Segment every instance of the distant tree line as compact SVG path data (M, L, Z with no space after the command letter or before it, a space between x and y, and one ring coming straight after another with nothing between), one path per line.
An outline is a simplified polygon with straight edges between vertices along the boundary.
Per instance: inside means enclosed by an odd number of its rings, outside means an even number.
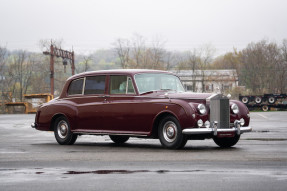
M239 85L246 87L250 94L277 93L287 93L287 39L284 39L281 44L278 44L273 42L269 42L265 40L255 43L251 43L244 49L240 51L235 50L217 58L212 63L211 67L215 69L235 69L239 76Z
M165 41L158 38L149 41L140 35L136 34L130 39L117 39L113 44L113 49L99 50L88 55L76 54L75 59L76 69L76 73L94 70L128 68L158 69L163 70L201 70L204 77L204 70L211 69L232 69L236 70L239 76L239 86L246 86L246 93L252 94L275 93L287 93L287 38L279 44L265 40L248 44L247 47L239 51L235 49L221 56L215 57L215 49L210 45L205 45L199 48L186 51L170 51L165 48ZM49 57L42 54L43 53L28 52L24 50L10 51L0 44L0 89L2 97L0 101L7 100L7 92L9 92L15 100L20 101L23 99L23 94L30 93L46 93L50 91L50 80ZM55 70L55 95L59 94L66 79L71 76L71 72L68 66L67 73L64 73L62 59L56 57ZM49 43L53 43L57 46L61 46L62 42L50 41L41 40L40 44L42 49L48 49Z

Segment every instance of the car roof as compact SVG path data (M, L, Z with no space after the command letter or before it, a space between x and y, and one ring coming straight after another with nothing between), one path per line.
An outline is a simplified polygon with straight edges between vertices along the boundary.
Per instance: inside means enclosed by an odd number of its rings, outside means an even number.
M165 73L172 74L171 72L159 70L140 69L115 69L113 70L105 70L93 71L80 73L70 77L68 80L74 79L86 76L101 75L111 75L115 74L120 75L118 74L129 75L133 75L141 73Z

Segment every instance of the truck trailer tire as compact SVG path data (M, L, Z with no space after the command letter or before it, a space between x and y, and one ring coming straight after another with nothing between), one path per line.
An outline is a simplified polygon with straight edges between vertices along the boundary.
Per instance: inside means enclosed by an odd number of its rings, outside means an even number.
M268 103L270 104L274 104L276 102L276 98L272 96L268 98Z
M267 111L269 110L269 106L267 105L263 105L262 107L262 111L266 112Z
M258 97L255 97L255 103L259 104L262 103L262 98L260 96L256 96Z
M241 101L243 102L241 103L248 104L249 102L249 98L245 96L243 97L242 97Z

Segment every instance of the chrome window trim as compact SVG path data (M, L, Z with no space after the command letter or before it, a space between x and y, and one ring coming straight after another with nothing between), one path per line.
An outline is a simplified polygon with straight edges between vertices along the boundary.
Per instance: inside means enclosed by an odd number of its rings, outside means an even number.
M82 91L82 95L84 95L85 88L86 82L86 77L84 77L83 87Z
M129 76L127 76L127 81L126 90L126 94L129 95L135 95L136 92L135 91L134 84L133 86L132 78ZM128 91L129 79L131 83L133 88L133 93L129 93Z

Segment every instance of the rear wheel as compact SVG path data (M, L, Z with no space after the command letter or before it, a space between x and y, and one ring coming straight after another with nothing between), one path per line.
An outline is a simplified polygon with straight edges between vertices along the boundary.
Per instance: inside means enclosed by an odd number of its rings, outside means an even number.
M234 146L239 140L240 139L240 135L236 135L233 137L222 137L224 138L214 137L213 139L215 143L219 146L223 148L226 148Z
M182 132L180 125L177 119L173 116L168 116L164 118L163 118L159 125L158 132L159 138L162 145L166 148L175 149L179 149L184 147L187 141L187 139L186 135L183 135Z
M70 126L68 120L64 117L63 116L56 119L54 125L54 134L57 141L60 145L70 145L74 144L77 139L77 135L73 134L71 131Z
M115 143L118 144L122 144L126 142L127 140L128 142L129 136L115 135L109 135L110 139Z

